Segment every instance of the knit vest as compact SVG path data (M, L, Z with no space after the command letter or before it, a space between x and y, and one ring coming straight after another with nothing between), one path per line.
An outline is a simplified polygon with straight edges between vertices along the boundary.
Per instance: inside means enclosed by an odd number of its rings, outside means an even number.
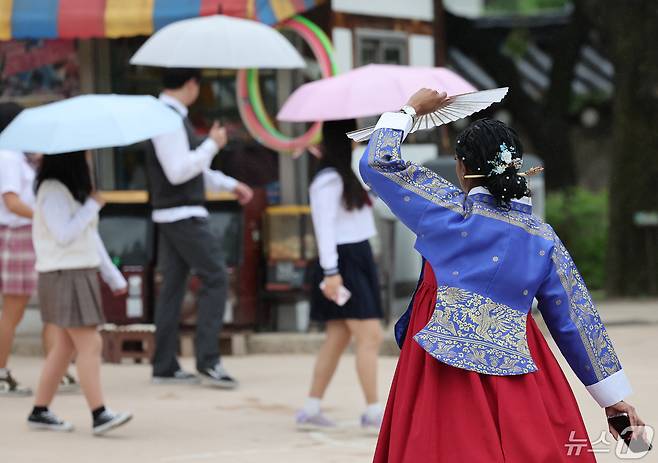
M181 184L175 185L169 182L157 157L153 143L149 140L147 143L146 166L150 204L155 209L163 209L182 206L188 206L203 205L205 202L205 187L203 173ZM196 149L205 139L197 135L194 128L188 118L183 118L184 127L191 150ZM181 153L182 156L188 153Z
M67 199L67 208L58 212L63 215L73 216L83 205L74 199L67 187L59 181L50 179L43 182L40 186L36 196L36 203L33 221L32 233L36 259L36 271L41 272L47 272L72 269L94 268L100 266L100 258L95 237L97 229L98 218L93 219L82 232L68 243L59 243L53 233L48 227L43 216L43 200L50 195L63 192Z

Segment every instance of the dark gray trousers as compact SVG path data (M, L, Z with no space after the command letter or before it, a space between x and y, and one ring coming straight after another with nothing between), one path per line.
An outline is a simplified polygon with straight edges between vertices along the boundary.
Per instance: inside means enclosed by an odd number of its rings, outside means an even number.
M155 308L156 346L153 362L153 376L169 376L180 368L177 358L180 316L189 274L192 269L201 280L202 286L198 294L197 316L195 342L196 366L198 370L214 367L219 361L219 350L218 335L222 326L227 294L227 277L220 238L212 233L208 220L204 218L192 218L170 223L157 224L159 242L158 263L163 279Z

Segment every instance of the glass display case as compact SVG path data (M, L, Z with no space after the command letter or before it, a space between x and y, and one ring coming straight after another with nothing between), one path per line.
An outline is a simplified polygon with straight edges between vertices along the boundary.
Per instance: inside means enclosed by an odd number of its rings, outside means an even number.
M311 260L317 256L310 212L310 207L293 205L270 206L265 210L264 231L264 249L268 260Z
M268 207L265 211L263 230L264 239L263 243L267 265L266 290L271 291L283 291L306 288L306 273L309 263L315 259L317 254L309 206L289 205Z

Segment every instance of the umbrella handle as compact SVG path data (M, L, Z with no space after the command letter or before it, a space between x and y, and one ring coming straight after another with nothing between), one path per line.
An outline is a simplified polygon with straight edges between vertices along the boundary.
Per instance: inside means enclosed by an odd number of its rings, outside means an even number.
M91 150L87 150L85 155L87 165L89 172L92 190L93 191L97 191L97 184L96 171L93 153Z

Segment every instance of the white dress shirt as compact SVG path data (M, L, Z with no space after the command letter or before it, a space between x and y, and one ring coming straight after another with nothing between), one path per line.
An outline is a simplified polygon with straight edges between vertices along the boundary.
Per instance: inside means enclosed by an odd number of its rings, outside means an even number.
M33 236L36 258L36 269L40 272L88 268L98 268L104 281L114 290L124 289L127 285L126 280L112 262L97 231L99 204L89 197L83 205L75 200L65 185L55 180L47 180L40 186L37 196L33 227Z
M338 260L337 245L364 241L376 235L376 230L372 207L365 205L360 209L346 210L342 199L343 191L343 181L336 170L327 168L321 171L314 179L309 188L311 211L319 257L321 266L326 274L333 274L338 273Z
M7 193L15 193L24 203L33 208L35 201L34 187L35 173L33 169L22 152L4 150L0 150L0 195ZM19 216L10 211L6 206L3 200L0 197L0 226L6 226L12 228L28 225L31 223L31 219Z
M228 176L219 171L210 168L211 161L220 149L212 139L208 138L196 150L191 150L185 129L182 127L175 131L152 138L156 155L169 182L175 185L182 184L203 173L206 190L212 191L233 191L238 183L236 179ZM202 206L180 206L170 208L153 210L152 220L157 223L169 223L193 217L208 217L208 210ZM175 98L165 94L161 94L158 99L172 108L184 118L188 116L188 108Z

